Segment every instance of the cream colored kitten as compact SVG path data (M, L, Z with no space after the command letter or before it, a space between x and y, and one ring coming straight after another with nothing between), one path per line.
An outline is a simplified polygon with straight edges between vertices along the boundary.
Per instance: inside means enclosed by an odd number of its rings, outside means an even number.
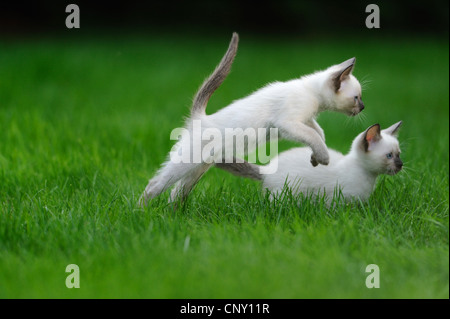
M281 153L265 166L259 166L245 162L241 164L220 164L219 167L239 176L247 177L262 180L264 188L271 192L271 199L284 195L287 188L294 196L302 193L306 195L326 195L329 202L337 191L341 192L345 199L355 198L366 201L374 189L376 178L381 174L387 174L394 175L402 169L403 164L400 158L400 149L397 136L401 121L384 130L380 131L380 124L373 125L354 139L350 152L346 155L330 149L330 162L328 166L321 166L314 168L308 165L311 152L309 148L294 148ZM275 174L264 174L264 170L270 170L270 165L276 165L278 169Z

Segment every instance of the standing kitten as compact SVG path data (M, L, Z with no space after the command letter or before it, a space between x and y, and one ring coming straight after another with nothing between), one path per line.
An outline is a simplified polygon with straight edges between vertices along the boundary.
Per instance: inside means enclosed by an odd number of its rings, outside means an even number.
M282 194L287 186L294 195L301 193L306 194L326 194L329 202L338 187L345 199L357 198L363 200L367 200L373 190L377 176L381 174L387 174L394 175L402 169L403 164L400 158L400 152L399 143L396 137L400 126L402 122L399 122L384 130L380 131L380 124L373 125L354 139L350 152L345 156L338 152L330 149L330 162L328 166L313 168L308 164L310 153L309 148L294 148L281 153L278 157L274 158L268 165L260 167L246 162L237 167L235 163L223 164L219 167L240 176L262 180L264 188L270 191L272 197ZM264 175L264 170L269 169L271 165L277 165L278 169L275 174Z
M240 129L277 128L282 138L303 143L311 147L313 151L310 160L311 164L315 166L319 164L327 165L329 161L329 156L324 137L323 131L315 120L318 113L327 110L337 111L353 116L359 113L364 107L361 98L361 87L357 79L351 74L355 64L355 58L351 59L322 71L289 81L272 83L237 101L211 115L206 115L205 110L209 99L213 93L221 84L228 74L237 51L238 41L238 35L234 33L228 49L222 60L210 77L204 82L194 98L191 115L186 124L186 130L189 134L183 134L172 150L177 153L188 152L195 157L194 148L201 149L206 145L203 141L197 142L191 139L194 121L200 121L202 129L214 128L219 130L225 137L225 129ZM158 195L175 183L175 186L171 193L171 200L186 197L199 179L214 163L223 161L222 156L226 149L231 149L235 145L220 144L221 152L214 153L207 159L202 158L200 162L191 161L186 163L167 160L159 171L149 182L141 198L141 204L147 204L148 200ZM250 137L246 136L248 146L246 152L253 152L252 146L267 142L267 136ZM242 134L236 138L242 138Z

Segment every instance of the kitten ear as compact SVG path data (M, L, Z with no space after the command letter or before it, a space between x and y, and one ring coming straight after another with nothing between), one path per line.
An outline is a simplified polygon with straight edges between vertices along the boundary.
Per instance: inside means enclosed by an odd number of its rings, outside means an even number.
M391 135L395 137L397 137L399 129L402 124L402 121L400 121L396 123L388 128L383 130L383 134L384 133Z
M378 124L374 124L367 129L364 134L362 143L365 151L367 152L372 144L380 140L382 137L381 138L380 125Z
M343 62L337 66L337 67L339 71L333 73L331 78L333 87L336 93L339 90L341 86L341 82L347 79L352 72L356 61L355 57Z

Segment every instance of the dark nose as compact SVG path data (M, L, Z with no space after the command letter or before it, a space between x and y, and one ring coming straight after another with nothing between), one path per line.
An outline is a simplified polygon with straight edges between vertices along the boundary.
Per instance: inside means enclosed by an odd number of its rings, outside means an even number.
M359 108L361 112L365 107L363 102L361 101L359 101Z
M403 163L399 157L395 158L394 162L397 168L401 169L403 165Z

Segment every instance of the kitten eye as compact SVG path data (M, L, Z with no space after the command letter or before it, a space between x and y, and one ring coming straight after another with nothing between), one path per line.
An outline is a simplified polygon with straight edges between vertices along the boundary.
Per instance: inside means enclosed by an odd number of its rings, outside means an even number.
M391 152L387 154L386 153L386 157L389 159L391 159L393 157L393 153Z
M358 96L354 96L354 99L357 100L358 100Z

